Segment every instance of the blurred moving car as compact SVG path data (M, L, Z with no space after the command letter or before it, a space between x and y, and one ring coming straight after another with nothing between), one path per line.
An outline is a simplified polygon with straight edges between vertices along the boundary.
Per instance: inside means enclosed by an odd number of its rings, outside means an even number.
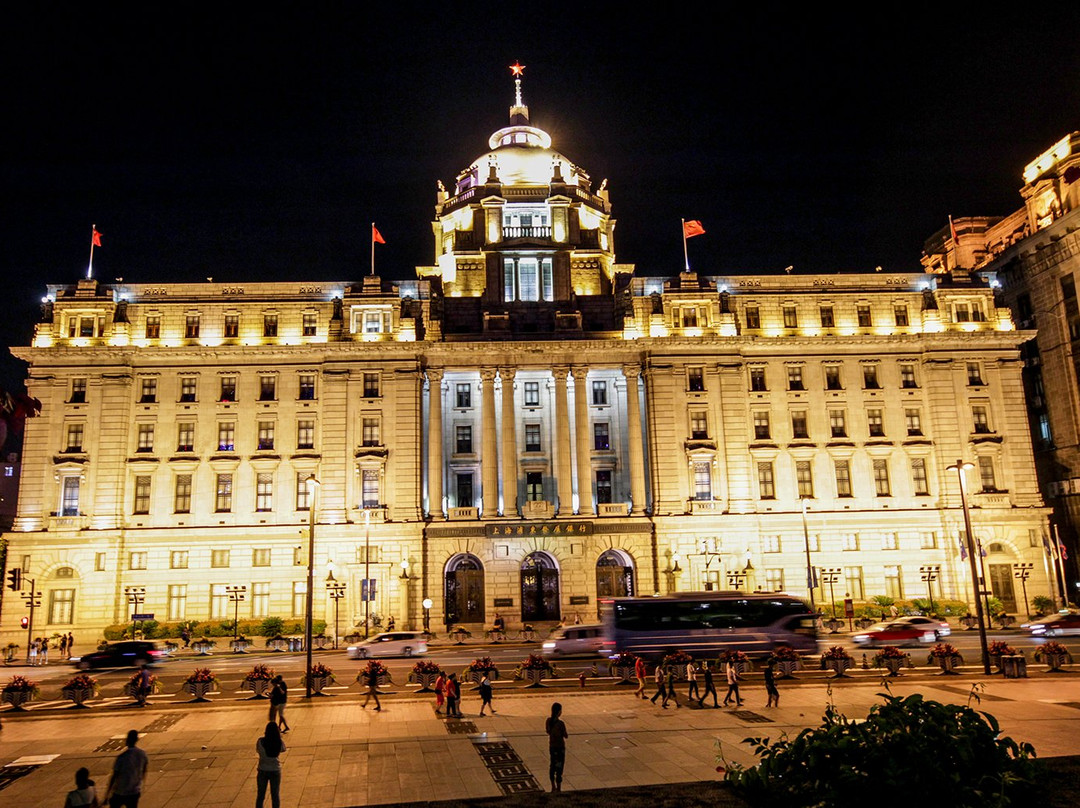
M951 634L951 629L947 622L928 617L915 615L879 623L853 635L852 640L855 644L870 647L881 645L894 645L901 646L910 644L931 643Z
M591 656L608 656L613 644L605 641L603 632L605 628L600 624L583 624L557 628L542 645L542 654L547 657L561 657L578 655Z
M1033 637L1047 637L1069 635L1080 635L1080 613L1057 613L1025 624L1021 627L1029 631Z
M166 656L164 652L158 648L154 642L146 641L122 641L110 644L104 649L78 657L73 657L70 661L77 668L81 670L88 670L94 668L127 667L135 667L142 664L153 665L160 661Z
M402 656L409 657L422 655L427 653L427 642L423 631L395 631L381 633L347 648L347 656L351 659L362 659L392 656Z

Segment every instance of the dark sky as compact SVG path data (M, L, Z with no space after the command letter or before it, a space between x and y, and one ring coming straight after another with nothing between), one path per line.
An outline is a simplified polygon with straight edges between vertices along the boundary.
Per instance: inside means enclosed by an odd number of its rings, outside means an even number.
M46 282L73 282L85 272L91 222L104 233L104 247L94 255L97 277L130 281L357 278L369 269L368 223L375 221L389 244L377 248L380 275L401 278L434 259L430 226L437 178L447 183L486 148L487 135L505 124L513 88L506 65L521 60L533 123L552 133L555 147L609 186L617 221L617 256L644 274L673 274L681 268L680 217L700 219L709 233L690 242L692 265L702 273L835 272L873 269L916 270L923 240L954 215L1005 214L1020 206L1021 167L1061 136L1080 127L1080 50L1075 45L1080 14L1057 6L1045 21L991 19L986 5L908 17L905 5L862 6L859 17L790 11L775 3L751 13L702 4L652 4L647 14L628 11L627 4L513 4L514 16L494 5L436 4L351 4L43 4L44 10L5 13L1 59L5 121L0 131L0 266L9 282L6 317L0 318L0 344L26 344Z

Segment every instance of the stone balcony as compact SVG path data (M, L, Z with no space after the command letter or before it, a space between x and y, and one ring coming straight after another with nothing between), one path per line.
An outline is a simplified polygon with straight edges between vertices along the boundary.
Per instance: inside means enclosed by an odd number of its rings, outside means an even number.
M479 509L476 507L454 507L449 508L448 517L448 521L458 521L475 520L479 519Z
M689 500L689 512L692 514L721 514L724 510L722 502L714 500L692 500Z
M629 505L623 501L619 503L600 503L597 505L598 511L598 516L603 517L620 517L627 516L630 511Z
M554 514L554 507L552 502L540 500L535 501L529 500L522 503L522 517L529 519L546 519L551 518Z

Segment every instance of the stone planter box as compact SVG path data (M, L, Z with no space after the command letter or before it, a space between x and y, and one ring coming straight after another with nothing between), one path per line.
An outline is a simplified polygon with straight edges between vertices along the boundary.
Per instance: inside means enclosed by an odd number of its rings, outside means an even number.
M214 686L214 682L184 682L181 689L193 696L195 701L210 701L206 697Z
M267 649L273 652L283 652L288 649L289 642L286 638L279 636L267 640L266 645Z
M834 618L824 621L824 626L833 634L838 633L843 627L843 621Z
M504 631L500 630L493 630L489 632L489 640L493 643L500 643L506 640L506 635Z
M1042 656L1048 667L1048 672L1064 672L1062 669L1066 663L1068 658L1067 654L1043 654Z
M538 641L537 632L532 629L523 629L520 633L518 639L522 642L532 643Z
M242 691L251 691L253 694L252 698L266 698L271 686L271 681L266 679L255 679L245 678L242 682L239 689Z
M532 688L543 687L542 680L550 675L548 670L544 669L523 669L522 674L523 680L527 682L526 687Z
M92 688L65 688L62 689L61 694L64 698L73 702L73 706L79 708L87 708L90 706L84 703L94 697L94 692Z
M13 709L21 711L25 709L24 705L33 701L35 697L33 692L28 690L20 691L4 691L0 692L0 701L11 705Z
M898 676L902 667L907 663L907 656L904 657L893 657L883 658L881 661L881 667L882 667L889 671L889 676Z
M665 674L673 674L676 681L686 681L686 663L678 665L664 665Z
M191 646L193 651L198 655L211 655L214 644L212 641L195 641Z
M1018 654L1012 655L1006 655L1002 656L1001 661L1002 671L1004 678L1027 678L1026 659L1023 654Z
M978 623L977 617L970 615L966 615L959 620L959 621L965 630L973 630L977 627Z
M935 658L941 670L941 675L958 675L956 669L959 665L961 661L960 655L954 656L944 656Z
M834 671L835 677L847 677L846 671L854 667L855 662L854 659L828 659L822 658L821 663L822 669Z
M634 680L634 674L635 670L633 666L620 666L610 668L611 674L619 680L615 684L637 684Z
M333 680L328 676L314 676L310 678L312 694L320 695L325 688Z
M457 630L449 633L448 638L456 644L461 645L465 644L465 641L471 637L471 634L465 630Z
M752 664L750 660L732 662L736 673L740 676L748 672L752 671ZM716 670L719 673L723 673L726 669L727 662L720 661Z
M249 640L243 639L245 640L233 640L230 644L231 650L235 653L246 653L252 644Z
M410 673L409 680L421 686L417 692L433 692L434 685L440 674L436 673Z
M785 679L794 678L793 673L800 668L800 660L777 660L776 667L779 674L778 678Z
M486 671L476 670L466 670L463 675L463 679L478 685L486 673L486 674L490 679L495 680L499 679L499 674L498 670L493 668Z

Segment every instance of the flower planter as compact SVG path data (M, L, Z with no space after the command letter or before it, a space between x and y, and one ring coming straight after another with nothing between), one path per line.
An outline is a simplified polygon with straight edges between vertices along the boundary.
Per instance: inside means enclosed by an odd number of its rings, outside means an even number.
M153 690L153 686L143 694L138 686L129 682L122 687L122 694L130 697L136 700L140 705L144 705L147 699Z
M233 640L230 645L233 652L238 654L247 653L247 651L250 647L252 643L248 640Z
M882 659L882 666L889 671L889 676L897 676L900 674L900 670L906 662L906 658L902 657L891 657Z
M787 679L794 678L794 673L799 667L799 660L778 660L776 663L777 670L780 674L778 678Z
M1043 654L1043 658L1048 666L1048 672L1064 672L1062 669L1067 660L1067 654Z
M266 679L254 679L246 678L241 682L240 691L251 691L253 694L252 698L266 698L271 686L271 681Z
M824 622L824 626L833 634L838 633L843 626L843 621L835 618L831 618Z
M164 649L166 653L171 655L176 652L179 648L178 644L172 641L167 641L164 645Z
M977 627L978 623L977 617L969 615L967 615L959 619L959 621L965 630L973 630Z
M998 654L988 654L989 663L996 672L1000 673L1002 669L1002 655Z
M543 686L542 679L548 676L548 671L544 669L526 669L522 671L522 678L527 682L526 687L533 688Z
M285 637L277 636L267 640L266 645L267 649L273 652L283 652L288 648L289 642Z
M312 693L315 695L321 695L323 690L332 680L330 676L312 676L310 680Z
M523 642L536 642L537 638L537 634L535 630L531 629L523 629L519 635L519 640Z
M936 659L941 671L941 675L959 675L955 669L959 665L961 660L959 656L937 656Z
M29 703L34 700L34 693L28 690L26 691L19 690L17 691L4 691L0 692L0 701L11 705L14 710L20 711L25 710L24 705Z
M1027 678L1026 659L1023 654L1005 655L1001 657L1002 671L1004 678Z
M635 669L633 666L620 666L611 668L611 674L619 680L615 684L637 684L633 680Z
M457 645L463 645L470 636L469 632L464 630L458 630L450 633L449 638Z
M197 641L190 646L197 655L207 655L211 654L214 643L211 641Z
M498 669L476 670L469 669L465 671L465 680L478 685L486 674L490 679L498 679Z
M492 643L499 643L503 642L506 638L504 631L500 630L493 630L489 632L489 638Z
M673 674L676 681L686 681L686 667L684 663L679 665L670 665L664 666L665 674Z
M410 673L410 681L420 685L418 692L432 692L436 681L440 675L439 673Z
M210 701L206 697L214 686L214 682L185 682L182 687L183 690L193 696L195 702Z
M73 702L73 706L77 708L90 708L85 702L93 698L94 692L92 688L65 688L61 690L62 697Z
M846 671L854 666L854 659L846 658L839 658L837 659L822 659L822 668L826 670L833 670L836 678L847 676Z

